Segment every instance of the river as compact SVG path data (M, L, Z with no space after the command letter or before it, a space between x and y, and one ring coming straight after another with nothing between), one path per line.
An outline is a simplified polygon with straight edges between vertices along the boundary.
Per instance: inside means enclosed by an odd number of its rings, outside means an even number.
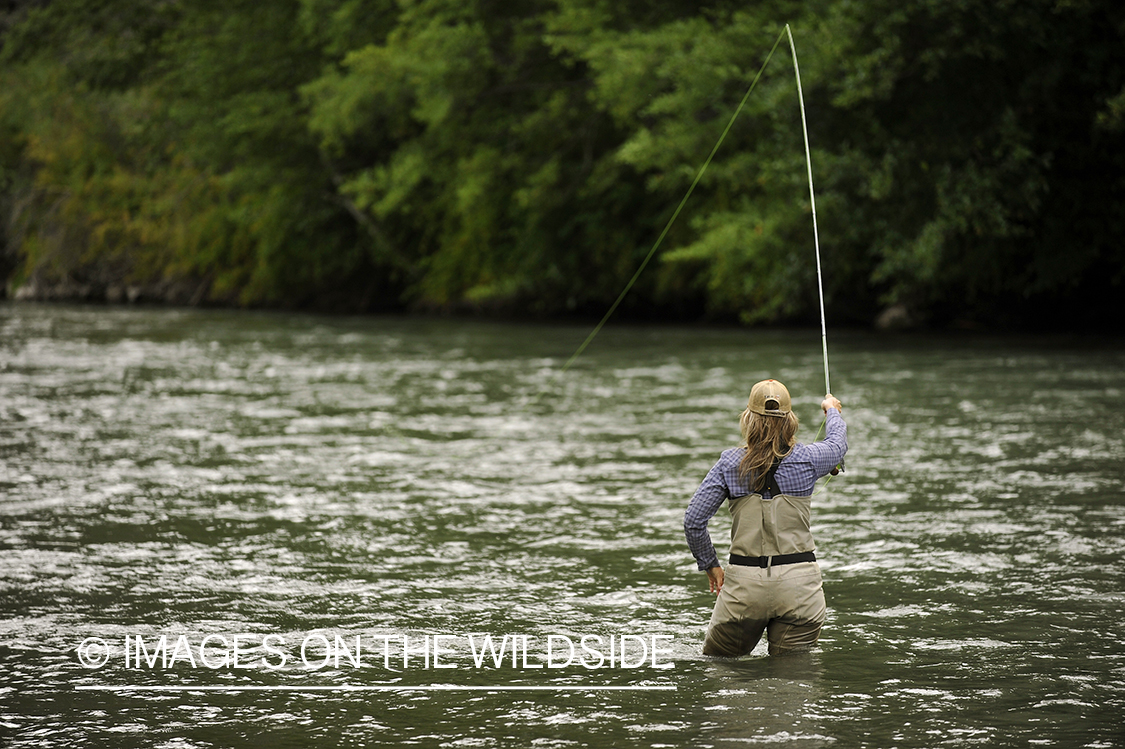
M328 317L279 313L7 304L0 307L0 737L14 747L437 746L1116 747L1125 746L1125 350L1121 340L973 335L890 336L830 330L833 390L844 401L850 448L844 473L818 486L812 519L830 612L819 649L803 657L709 659L698 652L713 600L685 545L681 519L688 499L720 451L738 443L738 415L753 381L773 376L790 386L804 442L816 437L823 384L819 332L609 325L567 372L560 368L588 332L588 327L386 317ZM721 557L730 523L722 509L710 527Z

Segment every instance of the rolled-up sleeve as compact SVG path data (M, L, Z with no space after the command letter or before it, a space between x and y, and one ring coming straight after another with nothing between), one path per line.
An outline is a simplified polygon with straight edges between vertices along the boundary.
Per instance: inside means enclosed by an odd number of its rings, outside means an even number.
M698 569L705 570L719 566L717 556L708 531L708 523L729 496L729 491L724 479L720 461L713 466L692 498L684 515L684 529L688 545L697 563Z

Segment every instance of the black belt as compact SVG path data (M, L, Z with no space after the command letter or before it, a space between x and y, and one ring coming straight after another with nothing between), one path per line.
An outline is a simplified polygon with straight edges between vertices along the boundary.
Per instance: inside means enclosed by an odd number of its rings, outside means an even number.
M752 557L730 553L729 562L733 565L767 568L771 566L817 561L814 552L806 552L783 555Z

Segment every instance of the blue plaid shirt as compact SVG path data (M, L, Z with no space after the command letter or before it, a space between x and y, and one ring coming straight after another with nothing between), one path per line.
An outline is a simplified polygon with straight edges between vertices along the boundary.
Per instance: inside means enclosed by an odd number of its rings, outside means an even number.
M684 517L684 527L689 547L701 571L720 565L707 529L708 522L729 497L740 497L750 493L748 480L739 477L739 464L745 453L744 447L723 451L720 459L710 470L690 502ZM847 450L847 429L839 410L828 408L826 438L809 445L797 444L791 453L781 461L775 474L777 485L783 494L794 496L810 496L818 479L826 475L842 461ZM763 497L767 498L771 496L768 490L763 490Z

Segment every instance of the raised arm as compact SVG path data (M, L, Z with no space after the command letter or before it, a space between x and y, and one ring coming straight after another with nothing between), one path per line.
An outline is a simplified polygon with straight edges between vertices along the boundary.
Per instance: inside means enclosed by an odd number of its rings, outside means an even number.
M807 446L807 453L817 476L821 477L833 471L843 460L848 448L847 441L847 427L841 415L842 406L839 400L829 393L822 402L822 408L826 415L826 436L824 440Z

